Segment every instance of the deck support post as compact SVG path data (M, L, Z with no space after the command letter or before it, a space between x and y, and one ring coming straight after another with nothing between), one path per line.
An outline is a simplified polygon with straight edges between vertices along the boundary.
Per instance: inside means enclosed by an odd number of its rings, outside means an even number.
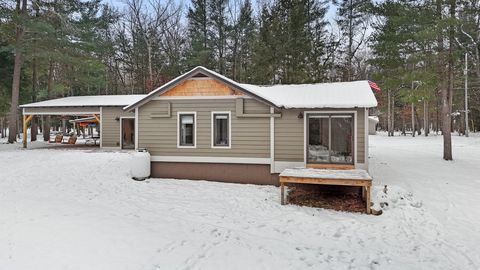
M23 115L23 148L27 148L27 130L28 124L31 120L33 117L33 115Z
M366 205L366 212L367 214L371 214L371 186L365 186L366 192L365 197L366 197L365 201Z
M281 193L281 205L284 205L285 204L284 193L284 184L282 181L280 185Z

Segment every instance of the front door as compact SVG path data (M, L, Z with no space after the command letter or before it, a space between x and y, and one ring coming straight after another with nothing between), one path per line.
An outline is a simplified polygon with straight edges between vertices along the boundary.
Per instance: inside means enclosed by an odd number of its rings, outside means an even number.
M307 163L322 163L345 164L354 164L353 150L354 146L354 119L353 114L308 114L307 117L307 148L306 146Z
M122 146L121 144L122 149L134 149L135 147L135 119L133 118L122 118L121 123L122 144Z

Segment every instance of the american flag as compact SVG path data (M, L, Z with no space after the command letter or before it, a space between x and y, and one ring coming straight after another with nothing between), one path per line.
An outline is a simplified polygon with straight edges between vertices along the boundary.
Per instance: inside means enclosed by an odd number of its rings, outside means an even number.
M375 82L368 80L369 86L372 87L370 88L376 92L381 92L381 89L380 88Z

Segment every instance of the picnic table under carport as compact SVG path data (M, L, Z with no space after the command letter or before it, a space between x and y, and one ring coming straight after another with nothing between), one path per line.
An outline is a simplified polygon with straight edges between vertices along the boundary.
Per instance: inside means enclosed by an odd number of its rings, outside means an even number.
M94 119L100 126L99 137L95 138L95 144L97 140L100 142L100 147L102 147L103 139L104 135L108 135L112 140L108 146L114 147L116 142L120 136L120 127L119 118L112 115L120 115L124 114L123 107L133 103L144 97L144 95L105 95L101 96L74 96L55 99L21 105L23 117L23 147L27 148L27 136L26 134L29 122L36 116L69 116Z

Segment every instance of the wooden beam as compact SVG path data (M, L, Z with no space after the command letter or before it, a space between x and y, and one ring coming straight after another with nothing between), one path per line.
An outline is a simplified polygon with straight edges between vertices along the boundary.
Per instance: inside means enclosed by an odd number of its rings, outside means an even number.
M284 205L285 204L284 197L284 184L285 183L281 182L281 205Z
M367 186L365 187L366 191L366 197L365 201L366 205L366 212L367 214L371 214L371 187L369 186Z
M23 115L23 148L27 148L27 131L28 123L32 120L33 116L34 115Z
M96 120L99 124L100 122L99 116L98 116L95 114L93 114L93 116Z

